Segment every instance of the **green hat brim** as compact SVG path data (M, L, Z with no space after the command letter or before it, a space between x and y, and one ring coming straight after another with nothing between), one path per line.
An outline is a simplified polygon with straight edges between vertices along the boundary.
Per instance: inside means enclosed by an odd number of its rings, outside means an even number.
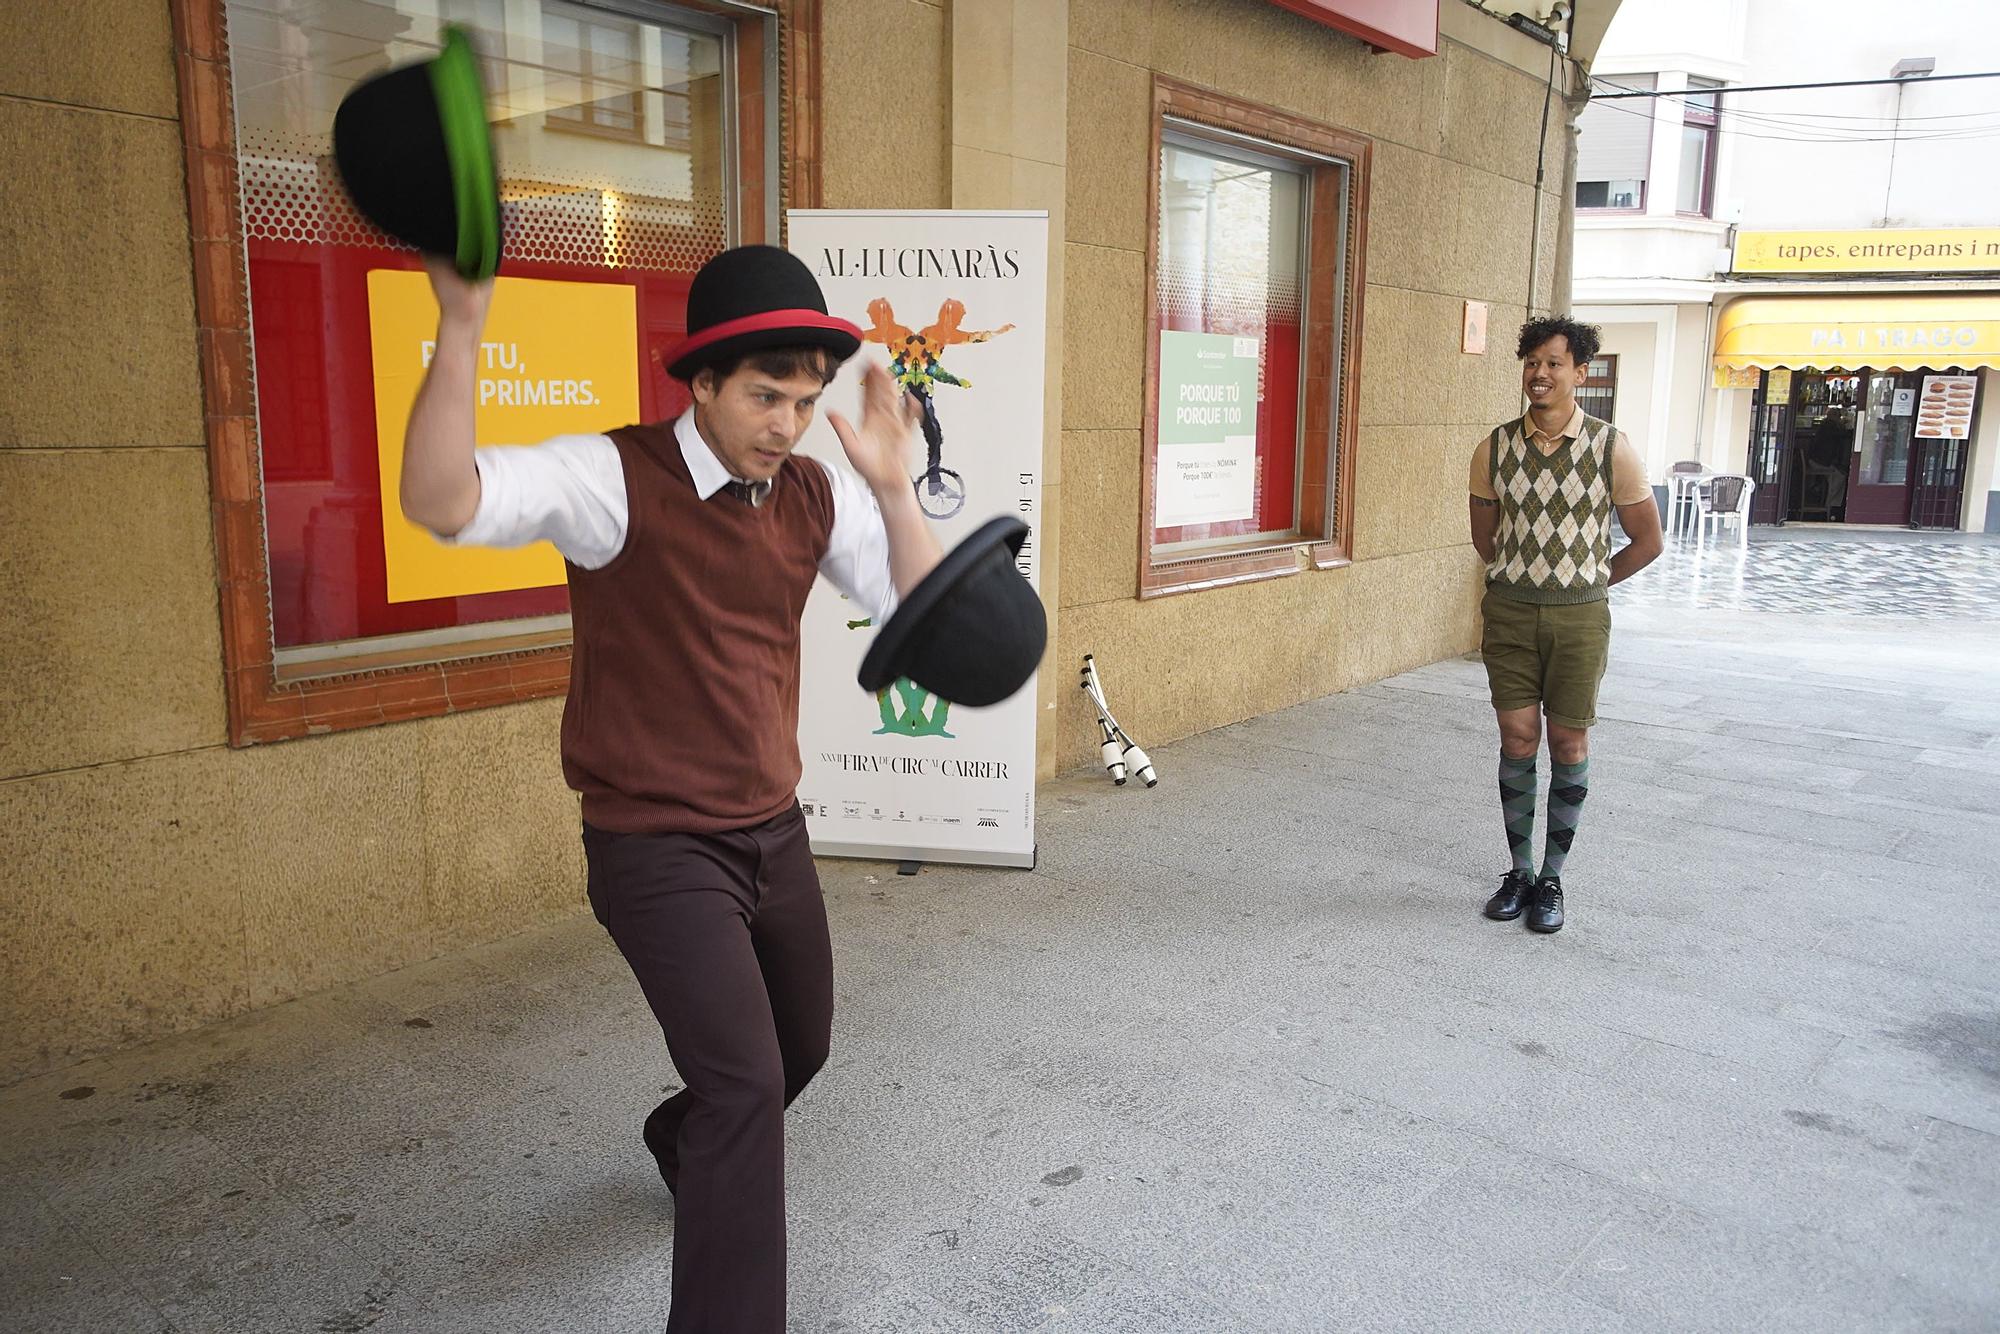
M428 68L446 150L457 217L456 269L465 279L482 280L493 277L499 265L500 227L496 170L477 60L464 30L453 25L445 30L443 49Z

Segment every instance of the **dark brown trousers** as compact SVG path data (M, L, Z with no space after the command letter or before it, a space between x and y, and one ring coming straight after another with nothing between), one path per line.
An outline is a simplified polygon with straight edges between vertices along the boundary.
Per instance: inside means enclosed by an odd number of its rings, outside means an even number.
M783 1111L827 1060L832 1010L832 966L825 908L802 814L796 807L760 826L721 834L623 835L584 826L590 903L634 973L660 1025L685 1088L662 1104L648 1120L648 1138L677 1189L670 1330L713 1334L778 1334L786 1328Z

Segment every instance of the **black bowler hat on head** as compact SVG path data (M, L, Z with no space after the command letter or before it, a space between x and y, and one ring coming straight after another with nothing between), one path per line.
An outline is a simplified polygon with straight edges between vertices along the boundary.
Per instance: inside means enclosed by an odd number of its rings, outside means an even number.
M749 245L726 250L703 265L690 285L687 307L687 336L668 357L668 374L689 381L705 367L768 348L806 346L824 348L843 361L858 351L862 332L857 325L828 314L823 293L806 264L786 250L764 245Z
M857 680L864 690L879 691L903 676L952 703L978 707L996 704L1014 694L1034 675L1047 644L1046 617L1040 598L1014 563L1030 529L1020 520L1003 516L987 522L953 550L911 592L877 634L861 664Z
M477 59L463 29L448 27L437 57L386 71L353 88L342 100L333 122L334 157L341 176L358 210L384 232L424 253L452 258L459 273L472 280L493 277L500 260L500 223L497 176Z

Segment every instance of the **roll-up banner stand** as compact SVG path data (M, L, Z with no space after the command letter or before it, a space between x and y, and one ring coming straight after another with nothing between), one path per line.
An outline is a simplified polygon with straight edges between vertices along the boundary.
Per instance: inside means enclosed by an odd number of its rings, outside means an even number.
M1039 591L1049 221L1046 212L797 210L788 213L789 246L816 274L831 312L863 328L863 347L830 387L799 449L836 467L848 467L823 408L858 418L859 377L866 362L885 365L926 410L910 469L920 504L947 552L991 517L1015 515L1032 529L1019 566ZM804 769L798 793L819 855L1027 867L1033 865L1037 710L1034 680L999 705L977 709L956 706L903 679L877 695L860 690L856 672L875 631L868 614L821 579L811 595L803 623L800 746Z

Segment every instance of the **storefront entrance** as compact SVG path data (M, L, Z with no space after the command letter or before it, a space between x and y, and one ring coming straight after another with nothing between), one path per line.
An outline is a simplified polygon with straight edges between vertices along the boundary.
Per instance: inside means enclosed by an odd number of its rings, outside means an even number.
M1758 523L1820 522L1958 529L1967 459L1977 417L1977 379L1945 369L1828 371L1808 369L1761 371L1753 405L1747 469L1757 483L1751 520Z

